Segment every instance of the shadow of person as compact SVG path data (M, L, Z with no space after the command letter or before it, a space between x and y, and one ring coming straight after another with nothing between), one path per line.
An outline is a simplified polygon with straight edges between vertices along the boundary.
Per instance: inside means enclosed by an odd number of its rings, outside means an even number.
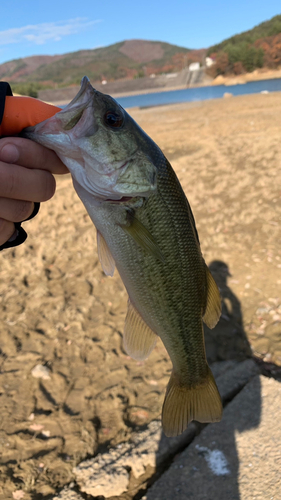
M204 325L205 342L207 359L210 364L217 361L228 360L234 360L241 361L252 356L251 348L243 326L243 318L240 301L228 286L227 281L231 275L228 266L223 261L216 260L211 263L209 268L220 290L222 301L222 313L219 321L215 328L211 330Z
M171 459L171 455L185 449L178 459L179 466L175 465L169 469L180 468L176 473L171 472L170 476L163 476L158 483L159 487L157 492L160 496L155 495L156 490L148 491L147 500L157 499L168 500L173 496L179 500L193 499L200 500L241 500L239 489L239 457L236 444L236 436L259 426L261 414L261 397L260 378L256 377L247 387L251 387L250 394L241 394L238 401L236 396L230 403L229 410L225 407L222 422L204 428L198 424L192 430L193 422L183 434L170 440L162 433L159 443L156 476L163 467L160 460L166 450L166 463L165 468ZM240 302L228 285L227 280L231 275L227 264L221 261L213 261L209 267L220 290L222 301L222 315L216 327L212 330L204 326L205 334L206 353L209 364L214 367L225 366L226 361L234 361L234 367L241 369L244 361L252 357L250 345L244 330L242 310ZM223 453L227 466L224 473L215 474L208 465L208 460L213 448L216 453ZM200 434L187 448L185 448L194 437L196 433ZM235 372L233 368L233 376L235 381ZM168 459L168 448L171 452Z

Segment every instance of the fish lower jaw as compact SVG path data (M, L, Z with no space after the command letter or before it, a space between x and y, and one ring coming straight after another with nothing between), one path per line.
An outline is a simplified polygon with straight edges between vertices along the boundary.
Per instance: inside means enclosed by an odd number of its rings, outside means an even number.
M127 203L132 201L133 199L133 197L125 196L122 197L118 199L115 199L107 198L103 201L108 202L111 204Z

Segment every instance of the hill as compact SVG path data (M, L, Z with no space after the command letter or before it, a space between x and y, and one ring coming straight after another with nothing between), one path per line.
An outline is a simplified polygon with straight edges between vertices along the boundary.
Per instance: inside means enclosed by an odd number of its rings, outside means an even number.
M13 60L0 65L0 79L7 80L11 83L14 92L31 95L36 97L41 89L57 89L75 86L79 85L82 75L87 75L97 88L102 81L112 82L119 81L122 88L126 88L126 82L130 81L130 88L146 88L149 81L149 88L162 84L159 78L152 83L148 77L157 75L180 72L186 68L185 73L190 63L195 61L204 64L206 54L213 59L214 64L206 70L208 77L214 78L220 75L239 75L259 68L274 69L281 65L281 15L277 15L271 19L260 24L252 29L233 36L207 49L193 50L159 41L137 40L127 40L105 47L89 50L82 50L61 55L49 56L35 56ZM135 79L139 80L139 84L131 82Z
M87 74L92 81L113 81L119 79L130 79L157 74L179 71L189 62L194 61L194 56L189 49L166 43L142 40L127 40L109 46L91 50L82 50L62 55L50 56L35 56L14 60L0 65L0 79L11 81L16 92L16 83L27 84L33 83L38 88L43 87L62 87L80 84L81 75Z
M207 54L215 60L215 65L210 69L210 73L214 76L231 73L240 74L247 71L250 72L256 68L260 68L264 67L273 69L278 67L281 63L281 15L277 15L271 19L262 23L250 30L236 35L229 38L216 45L209 48Z

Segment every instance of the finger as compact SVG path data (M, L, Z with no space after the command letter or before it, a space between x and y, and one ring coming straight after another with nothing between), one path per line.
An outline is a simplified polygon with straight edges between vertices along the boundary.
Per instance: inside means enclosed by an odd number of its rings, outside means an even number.
M0 219L0 245L2 245L8 241L11 237L15 231L15 227L13 223L5 220L4 219Z
M7 165L6 163L0 162L0 197L9 198L19 200L37 202L41 202L49 200L54 195L56 184L55 180L52 174L44 170L33 170L15 165Z
M16 200L5 198L0 198L0 218L13 222L21 222L25 220L30 217L33 212L34 208L34 203L29 201L24 201Z
M11 163L23 166L30 169L37 169L46 170L54 174L64 174L69 172L67 168L58 157L54 151L32 141L31 140L18 137L7 137L0 140L0 160L7 163Z

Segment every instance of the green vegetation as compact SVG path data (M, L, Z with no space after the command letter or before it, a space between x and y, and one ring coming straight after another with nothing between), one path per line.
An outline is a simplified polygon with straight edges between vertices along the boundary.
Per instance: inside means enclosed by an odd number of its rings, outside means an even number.
M210 68L214 77L220 74L225 74L230 73L239 74L245 72L245 71L250 72L257 68L261 68L263 65L264 53L262 49L254 46L248 45L245 43L243 43L238 46L226 46L225 50L219 52L216 56L216 61L215 65Z
M263 67L268 61L263 47L261 47L263 39L267 37L268 45L271 45L271 57L274 50L274 42L272 38L281 33L281 14L268 21L264 22L250 30L229 38L218 44L213 46L208 49L207 55L215 57L216 63L211 69L212 76L216 76L220 74L233 73L238 74L246 71L250 72L257 68ZM277 67L280 57L275 57Z
M236 47L240 47L244 44L248 45L253 43L258 40L258 39L276 35L281 33L281 15L277 15L270 20L262 23L251 30L236 35L225 40L218 44L213 46L208 49L208 55L222 51L226 53L230 46Z
M143 70L138 71L134 76L134 80L135 79L141 78L145 76L145 74Z
M11 86L13 93L37 98L38 96L38 91L45 87L44 86L37 83L32 82L30 83L11 83Z

